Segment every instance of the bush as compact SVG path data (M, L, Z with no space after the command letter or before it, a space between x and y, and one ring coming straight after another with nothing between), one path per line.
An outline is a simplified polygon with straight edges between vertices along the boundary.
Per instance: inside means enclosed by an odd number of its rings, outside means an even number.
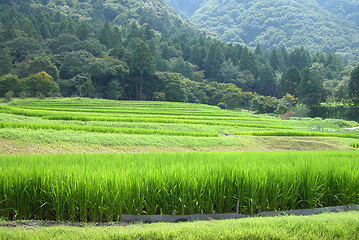
M284 114L281 115L281 118L285 120L287 120L294 116L296 114L291 110L290 110Z
M319 117L315 117L317 118L314 118L311 120L316 121L322 121L323 119Z
M6 101L10 102L11 100L12 102L12 97L14 96L14 92L12 91L10 91L6 93L5 96Z
M223 109L227 109L227 104L224 102L220 102L216 105L220 108Z
M294 109L295 117L308 117L309 115L310 110L309 109L305 104L301 104L297 105Z

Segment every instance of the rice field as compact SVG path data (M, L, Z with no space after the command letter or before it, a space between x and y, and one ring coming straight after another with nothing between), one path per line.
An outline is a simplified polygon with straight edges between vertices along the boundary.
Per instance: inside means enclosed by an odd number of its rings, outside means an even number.
M154 136L169 136L165 141L156 144L163 145L173 137L180 137L201 138L203 142L214 142L208 138L217 138L218 145L225 145L229 138L235 143L238 136L287 136L348 138L359 139L359 131L347 130L343 128L358 126L356 122L331 119L326 120L305 118L304 119L282 120L277 117L265 115L257 115L244 111L224 110L214 106L200 104L184 103L156 102L118 101L95 99L64 98L52 99L17 99L9 103L0 104L0 137L5 138L10 135L15 136L13 133L22 131L26 134L41 133L43 137L47 138L47 132L57 131L59 135L70 135L74 132L93 134L117 134L117 138L125 138L129 135ZM92 138L88 137L84 140Z
M15 220L29 219L92 222L106 222L119 221L122 214L170 214L175 210L180 214L235 212L239 200L241 214L255 214L260 207L261 211L297 209L359 203L359 156L358 147L359 131L344 129L359 125L355 122L332 119L323 120L310 118L283 120L274 116L260 115L238 110L224 110L214 106L186 103L118 101L96 99L59 98L55 99L16 99L10 103L0 102L0 154L0 185L0 219ZM42 153L41 148L49 148L48 153L53 153L51 148L65 143L74 148L83 148L82 153L99 146L114 149L124 147L130 152L141 151L141 146L150 149L192 151L204 150L213 152L147 153L111 154L107 152L101 154L53 154L25 155L26 151L8 151L12 148L27 146L41 149L29 153ZM238 151L243 147L252 151L267 150L265 144L271 145L271 150L286 149L343 149L352 151L313 152L309 151L265 152L215 152L223 149ZM8 147L2 147L1 143L6 143ZM71 149L65 152L78 152Z
M16 155L0 156L0 217L13 220L24 219L112 222L120 220L122 214L171 214L175 209L178 214L211 213L213 209L218 213L235 212L239 200L241 213L249 214L256 213L260 205L262 211L296 209L355 204L359 204L359 152L355 151L303 152L254 152L220 153L172 153L130 154L89 154L45 155Z

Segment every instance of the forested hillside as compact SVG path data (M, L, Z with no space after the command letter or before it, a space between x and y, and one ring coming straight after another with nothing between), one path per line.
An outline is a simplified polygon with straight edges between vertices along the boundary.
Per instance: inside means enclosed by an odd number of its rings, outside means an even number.
M349 59L358 59L359 53L359 2L350 0L339 1L323 0L305 0L287 1L283 0L269 1L258 0L254 1L250 0L238 1L233 0L225 1L214 0L188 1L168 0L171 5L184 16L190 17L191 21L202 28L210 30L222 38L225 42L235 42L248 45L253 47L259 42L264 49L271 49L285 46L290 49L304 45L309 52L322 51L329 53L335 52Z
M293 109L297 116L345 116L352 119L355 114L347 109L353 107L353 100L359 97L350 84L356 84L357 75L352 73L355 66L341 61L338 55L320 52L310 53L306 46L293 49L273 44L273 50L267 52L262 49L267 46L265 41L261 44L256 45L255 51L242 44L228 44L210 37L179 18L164 0L148 1L72 0L60 1L44 0L40 1L26 0L9 1L0 1L0 96L9 100L13 97L77 96L116 99L158 100L205 103L226 108L246 108L261 113L290 114ZM334 103L343 103L341 111L318 110L325 101L330 102L325 106L330 106ZM250 22L248 28L253 27Z
M334 0L316 0L316 1L329 11L335 14L343 17L346 19L355 22L359 27L359 2L356 0L340 0L342 1Z

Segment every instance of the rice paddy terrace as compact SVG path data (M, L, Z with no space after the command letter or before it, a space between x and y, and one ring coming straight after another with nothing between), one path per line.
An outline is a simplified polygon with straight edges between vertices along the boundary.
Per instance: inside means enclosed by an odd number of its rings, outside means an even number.
M353 149L359 141L359 130L345 130L345 128L355 127L359 123L330 119L326 120L305 118L301 119L284 120L266 115L255 115L250 112L225 110L213 106L185 103L118 101L83 99L27 99L17 100L7 104L0 104L0 153L6 154L17 153L49 153L116 152L198 151L279 150L346 150Z
M213 106L184 103L118 101L83 99L26 99L0 104L0 217L7 219L25 219L87 221L107 222L120 220L122 214L170 214L175 210L180 214L210 213L214 210L218 213L235 212L238 201L240 213L254 214L260 206L262 210L283 210L355 204L359 204L359 154L358 150L359 135L357 130L345 130L359 125L355 122L306 118L286 120L266 115L257 115L243 111L223 110ZM265 151L260 150L332 150L328 151Z

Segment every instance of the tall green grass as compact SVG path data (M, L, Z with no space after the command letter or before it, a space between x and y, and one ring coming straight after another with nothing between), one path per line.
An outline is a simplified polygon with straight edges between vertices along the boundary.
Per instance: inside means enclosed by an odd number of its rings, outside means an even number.
M111 127L78 125L55 124L51 123L32 123L18 122L0 121L0 128L18 128L36 130L43 129L62 130L83 131L88 132L111 133L130 134L153 135L190 136L195 137L218 137L218 133L202 132L197 132L175 131L171 131L155 129L144 129Z
M280 129L296 129L289 126L274 125L270 125L264 124L265 119L260 119L252 118L256 121L263 121L263 123L256 123L256 124L244 122L230 122L227 120L248 121L252 121L251 118L227 118L222 119L217 117L218 118L213 119L205 117L202 120L200 116L196 116L196 119L189 119L184 116L174 118L163 113L164 115L160 117L151 115L142 115L136 116L135 114L131 115L127 115L103 114L94 114L95 110L89 110L94 112L92 113L88 112L84 113L72 112L66 112L51 110L39 110L15 108L0 106L1 112L18 115L30 116L37 117L41 117L45 119L52 120L60 120L93 121L106 121L129 122L142 122L163 123L186 124L216 125L223 126L231 126L242 127L257 128Z
M180 214L203 213L210 213L214 210L219 213L236 211L237 200L239 200L241 213L255 213L260 205L262 211L307 208L351 204L357 204L359 200L359 152L259 152L227 153L183 153L79 155L0 156L0 216L11 219L39 219L85 221L110 221L119 220L122 214L168 214L175 210Z

